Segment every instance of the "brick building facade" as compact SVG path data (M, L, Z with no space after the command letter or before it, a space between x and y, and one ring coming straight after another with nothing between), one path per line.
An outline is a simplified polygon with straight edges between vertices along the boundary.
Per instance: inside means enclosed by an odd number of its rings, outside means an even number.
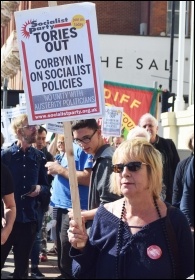
M96 4L96 10L98 27L98 31L101 36L110 40L110 37L115 37L115 45L120 47L120 36L131 36L134 41L133 35L140 39L139 36L154 38L165 41L163 37L170 38L171 17L171 4L173 1L88 1ZM48 7L48 1L1 1L1 85L5 77L9 79L8 88L15 90L23 90L23 85L19 54L17 42L17 36L14 15L14 11ZM193 57L194 49L194 28L190 21L192 16L192 24L194 21L194 15L193 11L194 2L185 0L186 6L186 38L191 38L191 50L188 54L191 72L190 71L191 87L189 93L190 105L187 110L176 112L169 112L161 114L161 123L163 127L163 136L166 138L172 138L178 148L185 150L183 138L189 128L194 126L194 61ZM174 1L176 5L176 12L177 28L176 35L178 38L179 8L179 4L184 1ZM58 5L78 3L82 1L57 1ZM117 48L117 50L116 57L121 56ZM148 55L146 47L143 54ZM190 27L192 31L192 35L190 37ZM155 41L152 47L156 48Z
M167 13L168 1L88 1L96 4L96 9L98 28L99 34L118 35L124 35L137 36L141 35L154 36L166 36L167 31ZM17 36L14 15L14 11L39 8L48 6L48 1L1 1L1 80L2 84L4 77L9 77L9 87L13 89L23 89L22 78L20 67L19 54L17 48ZM71 4L81 2L79 1L57 1L57 5ZM144 24L144 34L141 34L141 24ZM190 22L188 24L190 27Z

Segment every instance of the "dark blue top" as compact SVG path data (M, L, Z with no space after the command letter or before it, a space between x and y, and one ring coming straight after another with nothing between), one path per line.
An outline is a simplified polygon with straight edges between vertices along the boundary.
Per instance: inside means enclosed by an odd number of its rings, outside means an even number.
M162 137L158 136L157 137L157 141L151 144L161 153L163 165L163 182L166 187L166 196L165 201L171 204L172 203L173 183L176 167L180 160L176 147L172 139L166 139Z
M37 221L37 214L38 198L44 195L49 192L49 187L47 177L47 170L45 166L46 162L43 152L40 151L32 147L30 147L24 151L20 147L15 144L14 143L11 147L5 150L1 151L1 159L4 164L8 167L13 177L14 181L14 193L16 204L16 222L20 222L24 223L28 222ZM39 195L35 197L30 197L26 196L22 199L20 196L30 191L32 185L41 185L41 190Z
M127 224L122 222L122 233L120 237L120 246L118 262L118 279L173 279L173 265L171 259L170 249L169 243L173 242L164 231L162 224L166 217L153 222L145 226L138 232L132 235ZM93 224L89 235L89 239L82 253L72 247L70 251L70 255L73 259L73 274L80 279L117 279L116 274L116 257L118 234L118 228L120 219L104 208L104 206L100 206L94 218ZM180 264L180 279L184 279L193 274L194 268L193 245L191 231L185 216L179 209L174 207L169 217L176 236L176 241L178 245ZM152 259L147 253L147 249L153 245L157 245L162 251L161 257L157 259Z
M183 189L186 173L187 168L192 157L192 155L190 155L190 156L183 160L178 163L175 173L174 177L173 188L172 205L176 207L180 208L180 204L183 192Z
M8 195L14 192L14 187L13 178L8 168L1 162L1 218L5 217L4 216L4 209L3 200L2 200L5 195ZM2 224L1 222L1 226L2 228Z
M190 225L190 226L194 227L194 156L193 156L188 166L186 173L186 177L185 177L183 193L180 206L181 211L185 214Z

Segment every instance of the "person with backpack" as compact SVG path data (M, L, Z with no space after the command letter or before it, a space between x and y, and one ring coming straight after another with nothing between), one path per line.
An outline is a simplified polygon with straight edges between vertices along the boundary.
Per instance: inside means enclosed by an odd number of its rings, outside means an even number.
M40 199L46 197L49 191L47 171L45 167L46 161L44 153L31 146L36 140L39 126L35 125L28 125L28 117L26 114L22 114L15 118L14 118L11 125L14 133L18 140L18 141L7 149L1 151L1 162L6 165L10 171L14 179L14 193L17 211L15 220L12 231L5 244L1 248L1 268L3 268L7 257L12 247L13 247L14 261L14 270L13 279L27 279L28 275L29 259L31 250L37 233L38 217L37 207Z

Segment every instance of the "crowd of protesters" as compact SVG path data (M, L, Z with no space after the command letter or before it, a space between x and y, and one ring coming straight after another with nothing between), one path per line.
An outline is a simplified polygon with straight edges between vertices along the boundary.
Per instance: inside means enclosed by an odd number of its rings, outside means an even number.
M2 215L1 238L1 268L4 267L8 255L11 249L14 255L14 271L11 275L13 279L27 279L30 268L31 278L40 279L46 277L39 269L39 261L47 261L47 210L52 206L54 224L51 230L54 246L52 250L57 254L59 273L58 278L65 279L177 279L184 279L190 277L193 273L194 191L194 133L189 134L188 146L192 153L186 160L181 162L174 142L170 139L166 139L158 135L158 120L148 112L141 117L136 127L130 130L127 136L112 137L107 143L102 135L101 128L95 119L77 120L71 122L73 146L73 156L76 169L75 177L77 182L83 223L81 227L74 218L74 211L71 198L70 175L64 135L56 135L47 146L46 140L47 130L42 126L29 124L27 115L23 114L15 118L12 123L12 129L17 139L11 146L1 151L1 200ZM1 133L1 147L3 144L3 137ZM82 248L78 247L78 243L82 243ZM32 264L29 269L29 258Z

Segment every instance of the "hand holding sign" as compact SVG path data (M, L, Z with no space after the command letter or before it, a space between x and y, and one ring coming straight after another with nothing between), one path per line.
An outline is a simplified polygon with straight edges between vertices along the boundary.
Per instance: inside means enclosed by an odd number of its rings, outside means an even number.
M81 215L80 202L78 190L78 184L76 175L75 162L73 155L72 140L72 136L71 138L72 133L71 130L71 126L70 122L64 122L65 139L66 147L66 153L68 161L69 169L69 179L71 194L72 203L73 211L73 216L74 220L78 223L79 228L82 229L82 222ZM78 243L77 246L78 248L83 247L83 243L81 242L82 243Z
M69 179L74 217L75 221L82 227L78 189L78 185L73 154L73 148L70 125L69 121L75 119L85 119L102 117L104 109L103 81L101 77L101 73L100 56L98 48L98 34L95 4L91 3L80 3L57 6L57 1L48 1L49 7L15 12L16 25L23 77L26 100L27 110L29 114L29 124L37 124L57 122L64 122L66 149L69 173L70 173ZM32 57L32 48L34 52Z
M96 19L95 4L91 3L81 3L55 6L56 2L48 1L50 7L20 11L14 13L16 21L17 36L23 76L27 108L29 112L29 122L39 124L47 122L56 121L68 121L72 120L76 117L79 119L90 118L92 114L97 118L102 116L104 109L103 82L101 78L100 63L98 45L98 32Z

